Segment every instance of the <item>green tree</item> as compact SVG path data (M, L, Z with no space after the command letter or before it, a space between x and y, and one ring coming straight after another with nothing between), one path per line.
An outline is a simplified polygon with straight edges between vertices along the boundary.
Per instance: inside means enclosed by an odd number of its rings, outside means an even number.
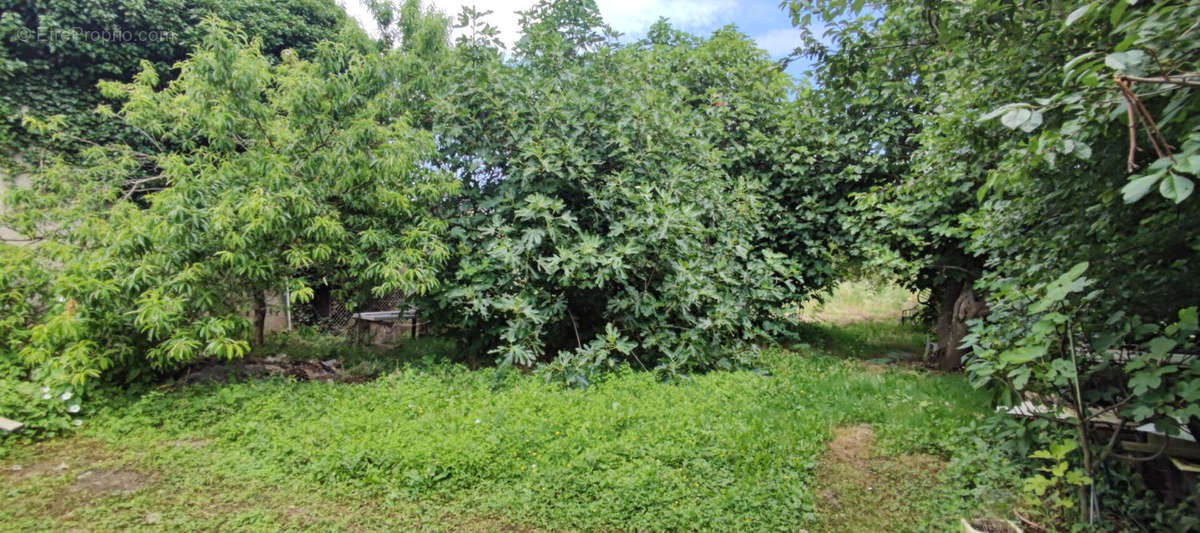
M591 372L620 361L670 374L745 364L767 331L780 331L783 305L795 296L793 277L797 270L783 254L761 246L768 231L766 179L746 169L779 138L741 128L756 103L780 110L787 105L786 78L744 37L729 29L704 42L657 25L648 41L620 46L600 20L593 2L541 2L523 16L525 31L512 62L505 63L478 13L467 12L459 24L478 29L459 40L446 64L446 93L434 107L434 125L443 164L462 178L465 187L453 233L459 245L446 286L433 303L445 323L505 364L548 363L570 382L585 384ZM730 68L738 72L733 80L720 73Z
M1198 7L1188 2L1062 4L910 2L873 6L839 1L790 3L797 24L818 15L831 24L831 47L811 40L809 50L817 60L816 89L828 120L840 134L865 140L847 147L867 160L883 161L855 199L862 213L853 219L865 259L890 267L915 287L932 289L942 319L954 310L956 283L969 283L986 298L991 314L958 332L943 339L943 366L958 366L964 353L945 350L966 343L968 370L977 383L1000 387L1008 404L1030 397L1089 416L1067 419L1078 448L1067 447L1080 472L1068 481L1079 490L1069 502L1080 519L1091 522L1092 498L1126 498L1111 486L1093 484L1103 464L1113 466L1104 428L1087 422L1093 413L1111 413L1127 424L1155 423L1169 433L1185 424L1200 429L1193 411L1195 381L1193 308L1200 300L1193 282L1200 242L1184 221L1194 219L1200 205L1190 200L1200 101L1192 88L1200 57L1196 41L1178 38L1193 31ZM1128 360L1110 359L1110 348L1135 348ZM1032 424L1034 437L1043 442L1056 433ZM1167 201L1142 198L1155 187Z
M183 59L204 38L200 23L205 16L215 15L238 26L250 36L261 38L264 53L277 58L284 49L294 49L305 59L314 53L318 42L340 40L363 48L372 46L365 34L334 0L181 0L96 2L88 0L8 0L0 3L0 147L20 149L29 145L30 137L20 126L22 116L47 117L61 114L69 117L63 124L75 138L101 144L118 141L128 144L145 142L143 138L120 123L92 113L93 108L104 102L96 87L100 80L130 81L142 68L141 61L150 60L160 77L169 78L173 64ZM58 139L56 147L80 149L82 141Z
M102 375L132 375L147 367L165 369L204 357L233 358L245 353L252 336L247 310L262 307L263 291L289 289L299 301L313 294L301 274L316 271L352 299L368 292L419 294L437 286L436 269L449 253L441 238L446 225L433 211L458 185L449 175L426 164L435 151L432 135L410 126L389 74L399 55L361 55L338 43L320 44L311 63L286 50L277 65L261 52L261 43L212 21L203 45L179 66L178 77L160 90L157 72L149 62L131 83L104 82L105 95L124 101L119 112L109 114L146 134L157 151L143 152L121 145L90 147L82 152L83 165L48 161L28 186L8 191L6 222L38 241L39 267L57 272L35 325L21 344L20 358L39 381L80 385ZM19 271L5 271L5 280L22 276ZM53 128L54 124L33 123L34 129Z

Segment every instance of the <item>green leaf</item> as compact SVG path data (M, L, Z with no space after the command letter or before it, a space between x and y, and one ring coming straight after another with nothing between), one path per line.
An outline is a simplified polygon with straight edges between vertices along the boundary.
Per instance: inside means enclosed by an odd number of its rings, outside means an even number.
M1137 396L1144 395L1148 391L1160 387L1162 382L1160 369L1146 369L1134 373L1129 380L1129 386ZM1150 415L1140 416L1143 418Z
M1060 460L1064 458L1071 452L1077 449L1079 445L1078 442L1072 439L1066 439L1058 443L1051 444L1050 451L1054 459L1058 459Z
M1076 377L1076 371L1074 366L1069 359L1054 359L1050 366L1065 377L1074 380Z
M1149 60L1149 56L1141 50L1134 49L1108 54L1105 59L1105 64L1109 67L1123 74L1136 75L1140 75L1145 74L1144 66Z
M1066 18L1064 23L1064 27L1068 27L1070 26L1082 17L1088 14L1094 6L1092 3L1088 3L1072 11Z
M1079 278L1089 267L1089 262L1085 261L1075 264L1070 270L1059 277L1055 282L1059 284L1067 284Z
M1000 362L1014 365L1027 363L1035 360L1043 356L1048 351L1048 346L1044 345L1039 345L1035 346L1023 346L1002 352L998 357Z
M982 122L993 119L1000 116L1013 109L1013 104L1007 104L982 115L977 121Z
M1192 194L1194 187L1193 182L1189 179L1172 172L1160 182L1159 191L1161 195L1177 204L1182 202Z
M1002 116L1001 119L1002 124L1010 129L1016 129L1020 127L1032 117L1033 113L1028 108L1017 108L1009 111Z
M1200 154L1193 154L1185 157L1181 156L1178 161L1174 166L1174 170L1184 173L1196 175L1200 173Z
M1085 474L1082 470L1077 469L1073 469L1065 475L1065 479L1068 484L1078 486L1085 486L1093 484L1093 480Z
M1010 372L1010 377L1012 380L1013 387L1018 390L1024 390L1025 386L1031 377L1032 375L1032 368L1025 366L1027 367L1019 367L1016 371Z
M1087 59L1096 55L1096 52L1087 52L1077 56L1073 58L1063 65L1063 71L1069 71L1078 64L1083 61ZM1070 98L1068 98L1068 103L1073 103Z
M1153 186L1160 179L1160 175L1145 176L1135 179L1124 186L1121 191L1125 203L1132 203L1136 202L1145 196Z
M1128 0L1115 0L1113 7L1110 11L1110 24L1116 27L1129 4Z
M1049 478L1039 475L1024 479L1023 490L1030 492L1038 496L1042 496L1053 483Z
M1090 159L1092 155L1092 151L1089 145L1082 142L1076 142L1074 146L1074 155L1082 160L1086 160Z
M1187 307L1178 312L1180 327L1187 333L1195 332L1200 326L1200 313L1198 313L1197 307Z
M1027 133L1031 132L1043 123L1043 117L1041 113L1037 111L1031 111L1030 117L1019 126L1021 130Z
M1146 344L1147 349L1152 356L1159 357L1166 355L1171 350L1176 347L1177 343L1175 340L1165 337L1160 336L1154 338Z

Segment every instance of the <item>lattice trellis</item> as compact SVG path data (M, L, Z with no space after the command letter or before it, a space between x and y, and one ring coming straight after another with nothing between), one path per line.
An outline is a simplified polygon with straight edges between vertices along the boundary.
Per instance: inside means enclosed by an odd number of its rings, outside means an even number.
M322 331L344 333L354 320L352 316L354 312L386 311L396 309L401 309L405 301L403 295L399 293L393 293L380 298L373 298L364 302L353 311L346 308L345 302L335 299L330 302L328 316L318 319L315 307L310 303L297 306L297 321L303 324L316 326Z

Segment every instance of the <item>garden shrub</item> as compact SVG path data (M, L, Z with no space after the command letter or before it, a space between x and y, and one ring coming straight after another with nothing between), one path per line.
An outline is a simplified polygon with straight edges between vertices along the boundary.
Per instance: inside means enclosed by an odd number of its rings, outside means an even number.
M446 62L445 94L432 109L442 160L464 183L453 234L458 244L445 287L429 303L455 334L504 363L525 365L551 361L558 377L583 385L592 371L620 361L669 375L748 364L758 343L785 332L784 306L829 283L831 251L819 235L833 220L831 212L813 208L809 223L793 231L807 232L810 245L775 250L772 185L798 168L778 159L803 158L786 146L798 133L790 125L787 78L743 35L724 29L707 42L656 24L646 42L618 45L589 2L542 2L524 15L524 34L513 62L504 62L483 26L470 12L459 24L477 30L461 39ZM815 206L838 193L815 182L804 198Z

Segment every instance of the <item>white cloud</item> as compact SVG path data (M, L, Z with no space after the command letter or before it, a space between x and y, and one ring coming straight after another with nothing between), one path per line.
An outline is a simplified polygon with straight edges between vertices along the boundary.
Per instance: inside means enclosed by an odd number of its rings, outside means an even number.
M736 5L735 0L598 0L597 4L605 21L617 31L635 38L644 35L648 28L661 17L667 17L673 26L685 30L703 29L718 23L723 19L730 19ZM480 11L493 11L485 20L499 30L502 41L509 47L520 37L519 17L515 12L527 10L534 4L534 0L433 0L427 4L452 17L459 13L464 5L473 5ZM342 4L350 15L357 19L366 30L373 35L377 34L369 12L361 0L342 0Z
M801 45L801 33L798 29L789 27L771 30L759 35L755 36L754 39L759 48L765 49L772 58L779 58L788 55L797 47Z
M777 59L789 54L802 44L801 37L801 32L798 28L786 27L771 30L753 37L758 46L767 51L770 56ZM833 46L833 40L825 34L827 27L823 22L813 22L808 27L817 41L827 46Z
M636 36L644 35L647 29L661 17L668 18L672 26L685 30L693 30L707 28L724 20L731 20L737 3L732 0L604 0L596 0L605 21L619 32Z

